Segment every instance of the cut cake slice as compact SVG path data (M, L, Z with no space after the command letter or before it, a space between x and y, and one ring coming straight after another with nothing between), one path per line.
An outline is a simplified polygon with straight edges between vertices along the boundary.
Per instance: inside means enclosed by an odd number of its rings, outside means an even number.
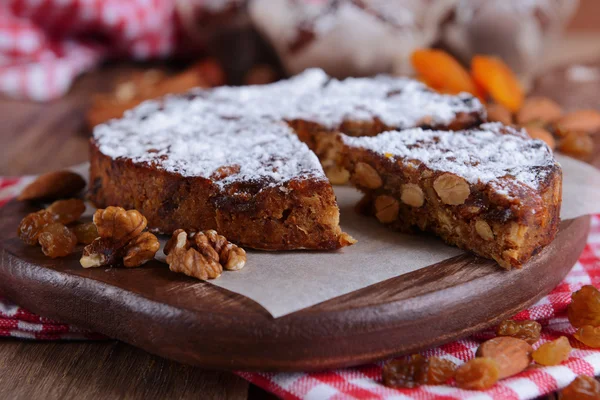
M155 231L168 234L179 228L190 230L215 229L231 241L249 247L268 250L311 249L337 249L355 242L339 228L339 212L333 190L317 158L284 122L252 119L225 119L209 114L189 114L186 108L166 106L158 102L148 102L130 112L123 118L97 127L91 145L91 180L90 199L100 208L113 205L139 210L148 220L148 225Z
M477 128L455 132L414 129L386 132L374 137L354 137L339 135L341 164L350 171L352 183L366 194L359 207L363 212L374 215L380 222L400 231L422 230L434 233L449 243L496 261L505 268L519 267L554 238L558 228L561 201L562 173L548 146L540 140L532 140L522 131L496 123L489 123Z

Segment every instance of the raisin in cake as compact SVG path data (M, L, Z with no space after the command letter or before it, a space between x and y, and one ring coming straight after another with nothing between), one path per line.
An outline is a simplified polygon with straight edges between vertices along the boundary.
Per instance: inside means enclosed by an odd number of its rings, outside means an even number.
M524 132L496 123L473 129L454 132L416 129L386 132L374 137L360 137L340 136L342 164L351 172L351 182L367 194L359 206L363 211L373 214L383 223L395 229L406 231L412 228L432 232L449 243L496 261L505 268L519 267L544 246L552 241L557 231L561 201L562 173L549 148L542 141L530 139Z
M310 69L294 77L271 84L236 87L221 87L210 90L193 90L184 96L170 98L171 103L179 101L194 112L215 113L224 117L239 117L254 116L286 121L317 155L326 169L335 168L335 156L334 150L335 133L340 131L353 136L371 136L387 130L420 127L431 129L463 129L478 125L487 119L485 109L477 99L467 93L456 96L438 94L421 83L412 79L382 75L368 78L350 78L339 80L330 77L319 69Z
M138 210L147 217L149 227L156 231L169 234L176 229L214 229L232 241L248 247L270 250L306 249L336 249L354 243L353 239L340 230L339 213L334 193L317 158L285 123L267 120L245 119L224 119L211 114L192 114L177 104L150 101L127 113L125 117L96 127L91 145L91 178L90 199L99 207L115 205Z

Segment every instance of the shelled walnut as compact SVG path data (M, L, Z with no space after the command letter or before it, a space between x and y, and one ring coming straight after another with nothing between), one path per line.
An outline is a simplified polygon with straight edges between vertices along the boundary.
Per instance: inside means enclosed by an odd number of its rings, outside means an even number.
M173 234L171 238L165 246L164 252L167 256L167 262L172 271L182 273L189 276L204 280L209 279L214 279L220 276L223 270L239 270L244 267L246 260L246 254L243 249L230 242L223 236L212 230L189 233L179 228Z
M97 229L99 237L85 247L80 262L84 268L98 267L106 265L116 265L121 263L126 267L137 267L153 259L160 246L158 239L152 233L143 232L147 225L147 220L142 214L135 210L126 210L120 207L111 207L104 209L98 209L95 213L93 218L94 224Z

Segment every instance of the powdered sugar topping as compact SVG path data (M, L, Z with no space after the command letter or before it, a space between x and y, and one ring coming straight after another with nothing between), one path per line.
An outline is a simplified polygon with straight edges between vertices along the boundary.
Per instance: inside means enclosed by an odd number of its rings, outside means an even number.
M94 136L102 153L114 158L125 157L137 162L151 163L167 171L187 176L211 177L220 167L236 165L241 170L219 181L220 186L236 181L261 180L276 183L299 177L311 176L323 178L323 171L315 155L302 144L282 120L302 119L317 123L329 129L337 129L344 121L371 121L378 119L385 124L399 129L416 126L426 117L432 125L450 124L459 112L486 113L478 100L469 95L451 96L436 94L414 80L384 76L372 78L352 78L341 81L329 78L321 69L310 69L292 78L269 85L218 88L211 90L194 90L184 95L166 97L160 100L148 101L127 112L123 118L95 127Z
M461 94L457 96L443 95L432 91L422 84L412 79L387 76L383 75L370 78L350 78L343 80L330 79L321 69L310 69L292 78L267 85L260 85L236 87L222 87L207 91L195 91L184 97L168 97L165 102L181 103L191 102L190 109L199 112L205 111L228 117L266 117L278 120L288 120L301 119L317 123L329 129L337 129L344 121L371 121L378 119L386 125L398 129L410 128L421 124L426 119L430 125L449 125L461 113L476 113L482 117L486 116L484 108L478 100L469 94Z
M199 114L189 113L187 108L166 107L161 109L158 102L147 102L127 113L125 117L97 127L93 134L102 153L113 158L123 157L138 163L148 163L160 169L187 177L197 177L212 178L221 188L233 182L259 182L267 186L277 186L290 180L308 178L326 180L322 168L316 156L302 143L285 123L265 120L245 119L227 120L211 114Z
M473 184L494 182L503 177L509 176L534 189L538 189L539 183L543 181L551 168L545 168L556 164L551 151L543 141L530 139L523 131L507 127L499 123L487 123L476 129L455 132L449 131L429 131L418 128L401 131L389 131L374 137L355 137L343 136L344 143L350 146L365 148L382 155L387 155L392 162L415 160L422 162L430 169L454 173Z

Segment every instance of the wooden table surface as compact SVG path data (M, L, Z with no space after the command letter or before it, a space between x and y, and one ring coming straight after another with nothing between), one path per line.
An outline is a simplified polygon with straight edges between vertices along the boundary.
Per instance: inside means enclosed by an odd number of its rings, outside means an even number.
M110 398L145 399L150 398L259 399L275 397L231 373L208 371L180 364L151 355L126 344L117 341L79 342L36 342L2 339L0 343L0 399L31 399ZM117 75L121 74L130 67L103 67L80 78L67 96L52 103L42 104L0 99L0 176L38 173L70 166L88 160L87 143L89 135L84 122L84 114L90 102L90 93L109 90ZM599 54L600 42L596 40L597 34L568 37L550 56L546 67L565 60Z

